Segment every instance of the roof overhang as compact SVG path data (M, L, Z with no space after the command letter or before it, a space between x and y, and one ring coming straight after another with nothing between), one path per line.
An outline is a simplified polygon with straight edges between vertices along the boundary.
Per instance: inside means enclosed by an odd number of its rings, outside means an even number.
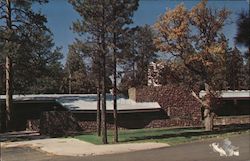
M76 113L96 113L97 107L97 95L95 94L42 94L44 95L38 94L40 95L13 95L13 99L14 103L51 103L56 102L68 110L73 112ZM156 102L136 102L121 95L120 94L117 98L117 112L120 113L124 113L145 112L151 112L160 111L161 109L160 105ZM106 97L106 107L107 113L112 113L113 111L113 97L111 94L107 94ZM0 100L3 101L6 99L5 95L0 95Z
M250 90L222 90L220 93L220 94L219 98L224 99L232 99L245 100L249 100L250 98ZM203 89L201 92L200 90L199 97L204 97L206 93Z

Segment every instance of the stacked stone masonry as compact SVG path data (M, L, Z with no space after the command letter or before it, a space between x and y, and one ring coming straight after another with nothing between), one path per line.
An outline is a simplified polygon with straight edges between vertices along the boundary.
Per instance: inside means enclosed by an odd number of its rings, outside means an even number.
M188 90L182 87L178 86L164 86L162 87L144 87L136 89L130 90L130 93L132 90L133 98L138 102L158 102L161 107L161 110L153 112L142 112L122 113L118 114L118 124L119 128L124 129L151 128L155 128L177 126L202 126L201 111L201 107L199 103L193 98ZM57 133L66 134L67 131L79 131L91 132L96 131L96 113L79 113L71 114L67 112L60 111L56 112L46 112L42 115L42 119L40 120L41 132L45 134L56 135ZM113 114L108 112L107 117L107 125L108 129L112 129L113 125Z

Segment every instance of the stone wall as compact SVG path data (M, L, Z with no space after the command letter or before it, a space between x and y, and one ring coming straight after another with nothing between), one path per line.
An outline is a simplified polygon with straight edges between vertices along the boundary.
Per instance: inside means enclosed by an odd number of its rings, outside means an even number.
M201 124L201 106L199 102L194 99L189 90L181 86L171 85L167 86L160 86L158 87L148 86L141 88L136 89L136 101L139 102L158 102L164 112L168 115L168 119L162 120L157 119L157 120L152 121L149 126L157 127L174 126L200 126Z
M41 134L53 136L59 136L68 135L73 133L84 132L96 132L96 113L73 113L65 111L50 111L48 112L43 112L41 116L40 122L38 127L36 120L29 120L30 127L35 128L39 128L41 133ZM135 129L149 127L158 127L158 123L151 124L154 120L161 119L165 120L167 116L161 111L157 111L153 112L143 112L123 113L118 113L118 127L121 129ZM113 129L113 114L108 112L106 116L107 120L107 129Z
M26 129L26 130L31 131L40 131L40 118L38 119L27 120Z
M71 112L65 111L51 111L47 112L43 112L40 119L40 127L39 125L40 133L43 135L58 136L62 136L67 135L81 131L82 131L81 127L79 126L78 122L75 118Z
M244 116L234 116L220 117L216 117L214 120L214 125L229 125L238 124L236 125L243 124L250 124L250 115L244 115L246 116L242 115Z

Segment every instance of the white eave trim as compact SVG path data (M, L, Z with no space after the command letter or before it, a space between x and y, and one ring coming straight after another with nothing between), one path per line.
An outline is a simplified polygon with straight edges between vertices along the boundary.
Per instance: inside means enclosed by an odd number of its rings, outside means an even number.
M220 97L223 98L250 98L250 90L223 90L221 93ZM199 96L200 98L204 96L205 96L206 93L203 89L201 92L200 90Z

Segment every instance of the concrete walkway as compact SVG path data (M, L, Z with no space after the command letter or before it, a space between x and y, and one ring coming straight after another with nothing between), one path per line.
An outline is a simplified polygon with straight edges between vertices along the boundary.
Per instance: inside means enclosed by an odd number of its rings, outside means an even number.
M82 141L72 138L51 138L47 139L41 139L28 141L10 142L5 142L1 143L1 146L5 148L16 147L21 147L28 146L33 148L37 148L48 153L55 154L55 155L74 156L79 156L100 155L109 154L122 153L136 151L152 149L165 147L169 146L168 144L160 143L138 143L118 144L100 145L96 145L86 142Z

